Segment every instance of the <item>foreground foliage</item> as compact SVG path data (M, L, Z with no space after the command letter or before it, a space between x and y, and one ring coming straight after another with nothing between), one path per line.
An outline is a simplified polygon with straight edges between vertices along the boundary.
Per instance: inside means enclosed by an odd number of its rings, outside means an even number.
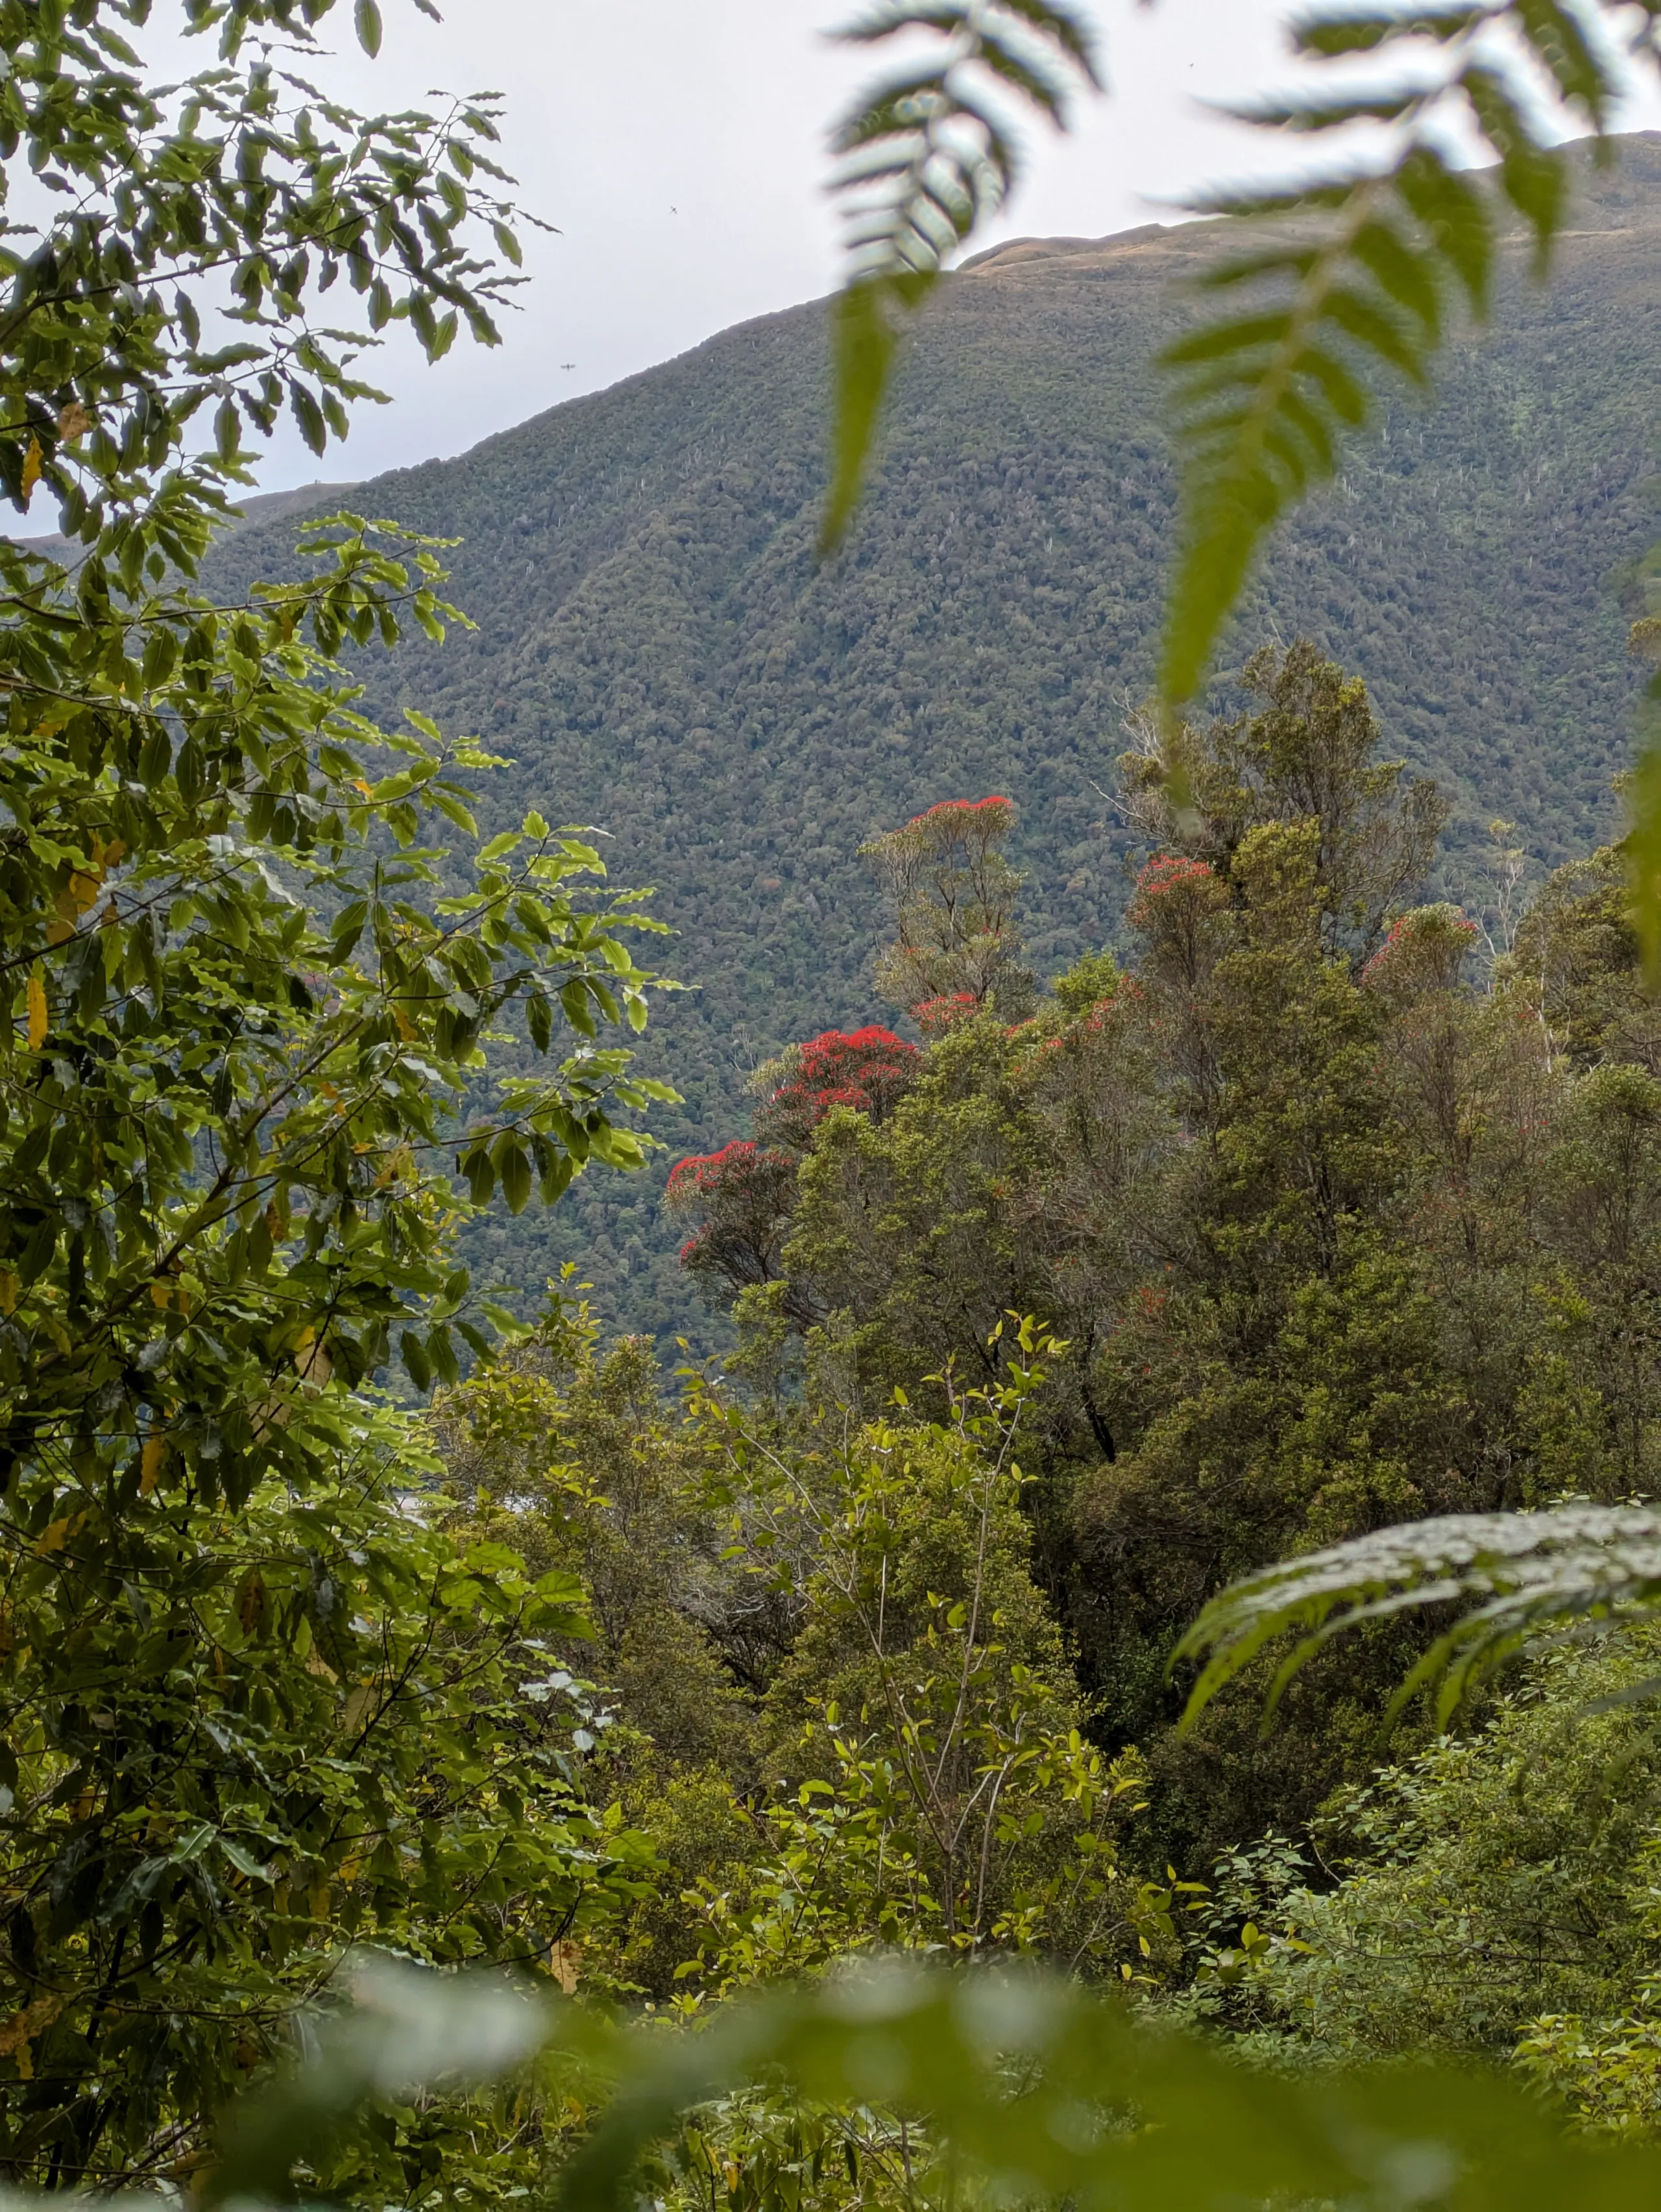
M1248 2068L1181 2035L1157 2030L1072 1984L1034 1976L931 1972L892 1961L735 2006L693 2033L618 2033L575 2007L541 2019L524 1997L384 1971L368 1984L366 2014L338 2023L319 2057L238 2124L212 2196L248 2195L327 2162L352 2098L408 2097L423 2080L495 2069L537 2042L563 2080L601 2104L597 2125L563 2173L557 2203L593 2212L630 2203L643 2181L674 2202L787 2205L1005 2198L1171 2208L1277 2199L1440 2208L1627 2207L1649 2203L1659 2178L1654 2147L1610 2148L1567 2136L1535 2100L1485 2075L1453 2069L1354 2069L1304 2081ZM762 2086L782 2119L775 2147L803 2153L722 2172L721 2141L704 2131ZM835 2123L838 2113L907 2148L904 2166L865 2162Z
M1242 1847L1217 1869L1208 1911L1222 1908L1233 1941L1210 1948L1181 2005L1248 2039L1257 2053L1328 2065L1365 2058L1512 2061L1570 2104L1582 2124L1621 2131L1653 2128L1661 2083L1652 1994L1657 1962L1657 1748L1644 1694L1656 1660L1652 1630L1548 1654L1524 1671L1481 1729L1441 1738L1418 1756L1340 1793L1323 1811L1302 1846L1280 1838Z
M482 108L364 123L277 70L258 37L307 48L325 7L189 9L187 27L219 33L220 62L173 94L153 94L120 35L146 9L87 3L0 14L5 145L45 185L43 228L12 234L0 472L20 507L48 485L70 542L62 559L2 543L0 937L7 994L0 1071L0 2172L58 2188L188 2172L216 2106L285 2041L292 2013L358 1932L431 1958L533 1957L593 1910L625 1902L632 1844L583 1801L580 1689L546 1664L547 1638L582 1632L582 1590L450 1525L422 1438L374 1386L399 1360L417 1389L485 1344L485 1315L445 1247L466 1205L451 1184L456 1152L476 1194L554 1197L588 1159L640 1163L616 1109L646 1103L601 1026L641 1027L646 981L626 948L632 907L603 890L593 848L533 816L466 861L422 842L473 837L465 775L490 763L417 713L388 732L362 714L339 649L453 623L434 547L348 515L307 532L305 578L217 605L190 575L246 465L240 437L289 406L316 447L363 391L344 364L388 318L405 319L435 358L463 319L484 338L501 279L476 252L481 236L512 254ZM362 302L356 335L314 330L315 295L344 274ZM530 1071L489 1091L480 1039L512 1024ZM191 447L211 401L214 446ZM462 1101L484 1109L457 1141Z

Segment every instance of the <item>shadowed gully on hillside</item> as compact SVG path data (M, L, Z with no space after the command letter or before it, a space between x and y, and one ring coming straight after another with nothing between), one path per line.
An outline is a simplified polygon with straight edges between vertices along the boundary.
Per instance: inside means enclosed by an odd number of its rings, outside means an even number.
M465 453L360 487L355 505L459 540L453 590L480 626L447 645L371 672L382 710L407 696L514 757L486 812L533 802L553 817L602 824L617 876L659 886L656 910L680 933L664 963L699 988L660 1013L651 1052L688 1099L660 1123L673 1158L732 1133L744 1073L788 1039L872 1018L873 889L855 851L862 839L943 797L1007 792L1021 808L1028 941L1045 969L1115 934L1133 835L1105 796L1123 714L1150 681L1173 494L1149 361L1186 312L1179 286L1212 249L1209 225L1004 246L970 264L927 317L893 405L878 475L847 552L821 568L812 553L826 416L824 309L813 304L741 326L614 390L563 405ZM1661 137L1627 138L1617 168L1583 173L1579 210L1544 292L1511 255L1493 328L1452 349L1433 410L1404 402L1279 543L1235 629L1238 647L1303 630L1368 681L1393 744L1456 796L1448 881L1501 814L1542 866L1590 848L1614 820L1609 786L1628 752L1633 680L1615 576L1653 535L1652 370L1661 319ZM633 1183L589 1178L554 1218L485 1231L482 1251L506 1278L532 1284L569 1251L620 1322L670 1332L692 1320L656 1175ZM281 565L293 526L249 528L220 556L228 574Z

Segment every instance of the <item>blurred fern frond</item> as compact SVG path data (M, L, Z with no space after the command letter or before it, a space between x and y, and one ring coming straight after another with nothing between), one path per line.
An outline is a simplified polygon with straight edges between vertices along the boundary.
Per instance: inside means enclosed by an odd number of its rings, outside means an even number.
M1007 109L1025 107L1064 129L1068 100L1075 91L1100 85L1089 33L1064 0L886 0L836 34L844 41L870 46L913 37L928 44L923 52L875 83L835 128L830 141L837 164L831 184L843 207L849 273L834 310L835 412L832 474L822 532L824 548L840 542L856 501L905 322L935 283L949 255L1004 204L1014 179L1018 152Z
M1226 191L1194 204L1194 212L1230 217L1248 236L1200 279L1222 310L1171 347L1164 356L1183 468L1178 538L1163 644L1161 690L1172 708L1194 695L1266 532L1315 484L1335 474L1344 438L1372 418L1382 390L1427 385L1451 307L1485 313L1497 233L1519 218L1542 272L1567 215L1570 154L1558 141L1578 133L1604 137L1624 79L1620 49L1656 65L1659 0L1629 8L1609 0L1480 0L1454 6L1320 7L1292 25L1293 51L1338 77L1331 95L1238 109L1242 119L1314 145L1307 174L1286 192ZM1467 168L1447 149L1475 145L1494 166ZM1383 143L1358 159L1354 139L1369 129Z
M1212 1698L1275 1642L1293 1632L1298 1639L1280 1664L1266 1699L1265 1726L1290 1680L1331 1639L1358 1626L1412 1610L1465 1601L1469 1607L1432 1644L1396 1692L1392 1714L1421 1691L1436 1684L1438 1719L1446 1722L1477 1685L1513 1654L1550 1632L1617 1624L1661 1610L1661 1511L1640 1505L1609 1506L1571 1503L1540 1512L1456 1515L1386 1528L1258 1571L1233 1583L1209 1601L1173 1655L1204 1662L1182 1723L1189 1727Z

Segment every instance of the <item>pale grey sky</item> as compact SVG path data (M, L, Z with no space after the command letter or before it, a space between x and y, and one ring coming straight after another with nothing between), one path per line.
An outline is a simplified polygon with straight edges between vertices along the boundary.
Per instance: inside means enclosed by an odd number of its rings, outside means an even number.
M326 457L327 475L360 477L435 455L452 455L563 398L597 389L682 351L733 322L826 293L837 279L835 216L824 197L824 127L873 69L873 56L833 47L821 33L854 9L845 0L451 0L442 25L430 24L404 0L387 0L382 57L371 65L351 46L346 5L331 19L339 57L326 73L328 87L374 107L402 104L430 88L502 91L508 101L505 161L520 179L522 198L563 234L528 234L523 310L507 318L504 346L487 354L460 339L447 361L430 370L398 337L366 366L395 404L362 410L348 445ZM1068 139L1030 129L1025 180L993 235L1105 234L1160 214L1149 202L1226 178L1286 169L1287 147L1208 112L1202 103L1287 85L1291 72L1281 30L1289 0L1094 0L1110 91L1080 108ZM318 466L289 434L275 444L262 478L271 488L311 478ZM1628 128L1661 125L1661 100L1635 103Z

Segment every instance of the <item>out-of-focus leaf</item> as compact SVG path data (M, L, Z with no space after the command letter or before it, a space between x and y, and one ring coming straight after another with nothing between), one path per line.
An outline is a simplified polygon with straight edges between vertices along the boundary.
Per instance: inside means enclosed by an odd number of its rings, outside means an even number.
M1071 1984L1018 1970L929 1971L893 1960L837 1972L816 1986L727 2007L709 2027L678 2037L640 2035L614 2056L619 2094L560 2178L562 2212L618 2212L633 2201L637 2160L690 2107L754 2084L837 2106L876 2106L920 2117L949 2147L953 2170L989 2202L1113 2207L1116 2212L1203 2212L1275 2203L1439 2208L1439 2212L1638 2212L1661 2185L1661 2151L1652 2146L1615 2151L1570 2137L1527 2093L1494 2076L1445 2068L1325 2071L1287 2077L1244 2065ZM575 2057L589 2051L575 2008L557 2014L553 2041Z
M537 2050L547 2033L547 2012L532 1993L498 1976L478 1972L438 1972L367 1952L348 1961L341 1978L346 2004L316 2027L309 2054L267 2088L233 2106L221 2132L220 2156L205 2178L200 2201L211 2205L237 2199L286 2199L295 2165L313 2161L361 2106L374 2100L403 2100L439 2084L466 2085L498 2078Z
M1453 295L1479 316L1485 311L1494 233L1507 216L1524 219L1541 273L1566 218L1569 165L1560 140L1605 129L1616 93L1615 36L1597 40L1559 0L1511 0L1494 8L1355 12L1329 4L1305 14L1294 28L1297 47L1310 60L1342 64L1345 76L1331 94L1240 107L1242 119L1311 140L1386 121L1392 137L1381 159L1357 162L1350 139L1304 165L1298 185L1279 194L1254 187L1196 202L1196 211L1226 216L1249 243L1202 278L1201 291L1229 290L1229 312L1171 349L1164 357L1183 469L1176 554L1161 653L1160 688L1169 710L1196 693L1267 534L1311 489L1335 473L1347 436L1370 422L1390 383L1427 384ZM1455 167L1445 148L1458 131L1476 137L1497 165L1477 173ZM1356 56L1377 54L1385 75L1357 79Z

